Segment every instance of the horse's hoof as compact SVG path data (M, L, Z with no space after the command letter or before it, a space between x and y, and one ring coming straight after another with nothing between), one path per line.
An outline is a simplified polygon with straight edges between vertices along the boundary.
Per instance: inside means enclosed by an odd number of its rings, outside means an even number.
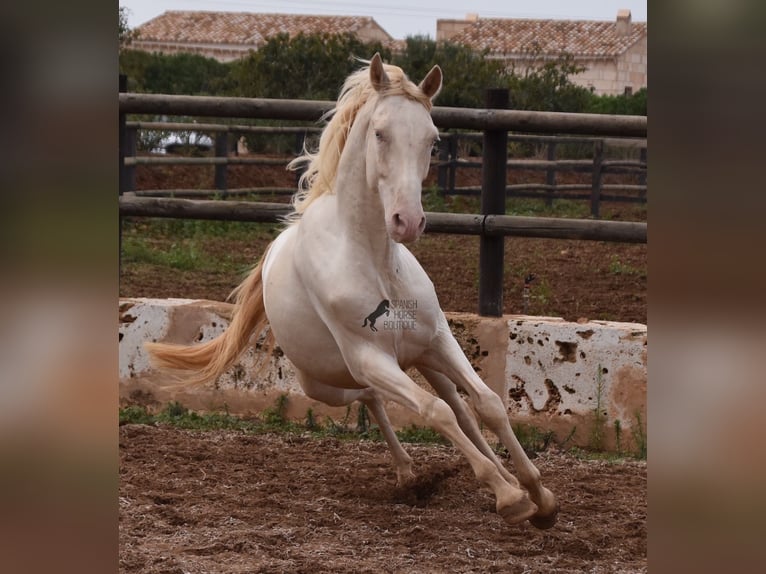
M507 523L512 525L520 523L534 516L538 509L537 505L532 502L526 494L521 499L516 502L502 508L498 509L498 512Z
M397 478L396 487L403 489L411 488L417 481L417 476L411 471L403 472L398 474Z
M559 507L557 503L555 509L550 513L546 515L542 515L536 514L530 517L529 520L530 523L537 528L543 530L548 529L552 527L556 524L557 520L557 516L559 511Z

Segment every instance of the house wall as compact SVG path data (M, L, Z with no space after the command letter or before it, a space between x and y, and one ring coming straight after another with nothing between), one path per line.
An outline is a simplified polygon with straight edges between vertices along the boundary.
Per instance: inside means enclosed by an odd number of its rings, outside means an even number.
M255 45L208 44L195 44L168 42L144 41L133 41L131 45L131 49L139 50L149 52L157 52L170 55L174 54L185 53L200 55L206 57L215 59L221 62L228 62L239 59L245 56L252 50L256 49Z
M131 44L131 49L168 54L188 53L196 54L215 59L221 62L229 62L246 56L251 51L256 51L260 47L255 44L224 44L210 43L212 44L146 40L135 39ZM354 34L361 42L372 42L379 41L386 44L391 41L390 36L379 26L371 25L358 29Z
M647 87L648 69L647 46L647 39L646 37L629 48L617 62L617 76L615 82L616 93L623 93L625 87L631 87L634 93L643 87Z

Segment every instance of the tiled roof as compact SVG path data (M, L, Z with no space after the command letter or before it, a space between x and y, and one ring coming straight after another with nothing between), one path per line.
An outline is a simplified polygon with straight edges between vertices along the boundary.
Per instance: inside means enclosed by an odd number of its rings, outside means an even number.
M215 44L231 44L260 45L279 33L287 33L292 36L302 32L306 34L319 33L354 33L364 28L377 28L384 34L388 35L371 17L353 16L332 16L227 12L185 11L168 11L136 28L141 41L176 42Z
M463 43L475 49L488 49L490 53L503 55L535 53L542 55L559 55L564 52L578 56L606 57L618 55L647 35L647 22L630 22L630 31L626 34L619 34L615 21L590 21L480 18L470 23L458 33L451 37L450 41Z

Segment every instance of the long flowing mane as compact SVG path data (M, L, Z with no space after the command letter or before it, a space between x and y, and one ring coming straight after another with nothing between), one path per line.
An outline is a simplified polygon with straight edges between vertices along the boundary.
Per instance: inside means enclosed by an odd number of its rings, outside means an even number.
M400 67L384 63L384 68L390 82L387 88L379 92L371 84L369 70L369 61L363 60L367 65L349 76L344 83L334 109L323 115L323 120L330 118L320 137L318 151L313 153L304 148L304 153L290 162L289 169L297 169L302 165L307 164L307 168L300 178L298 184L298 190L292 201L294 212L288 217L288 221L295 222L316 198L333 192L338 165L352 126L360 109L373 98L391 95L402 95L419 102L430 112L432 105L431 99L415 84L406 75Z

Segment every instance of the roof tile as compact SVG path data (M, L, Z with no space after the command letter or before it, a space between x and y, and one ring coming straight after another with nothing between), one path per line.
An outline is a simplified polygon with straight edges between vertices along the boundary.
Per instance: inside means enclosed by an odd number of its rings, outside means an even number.
M614 21L590 21L481 18L468 25L455 35L450 37L450 41L463 43L475 49L488 49L490 53L508 55L515 54L520 55L524 54L557 55L567 53L572 55L602 57L619 55L647 35L647 22L631 22L629 34L620 34Z
M332 16L230 12L184 11L168 11L136 28L141 41L236 44L261 45L268 38L283 32L293 36L301 32L306 34L317 33L354 33L366 27L377 27L385 34L372 17L354 16Z

